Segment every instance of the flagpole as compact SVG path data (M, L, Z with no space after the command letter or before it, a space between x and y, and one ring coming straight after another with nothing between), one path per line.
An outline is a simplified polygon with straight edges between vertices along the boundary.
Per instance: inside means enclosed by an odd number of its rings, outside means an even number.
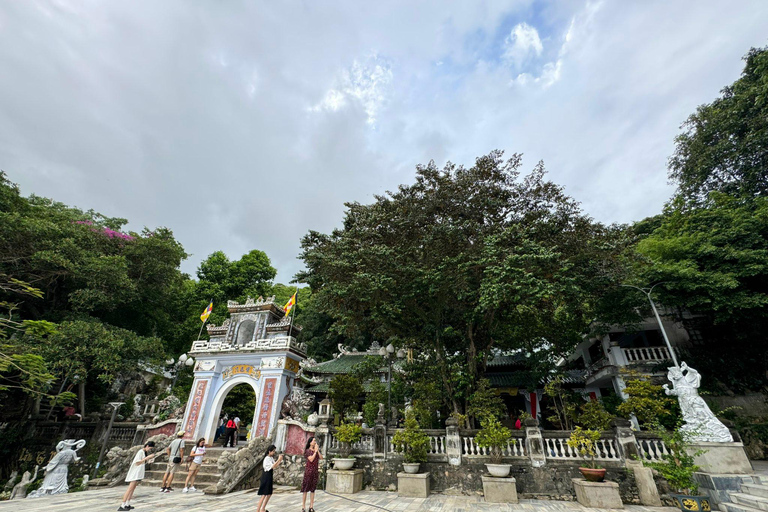
M295 308L296 309L298 301L298 285L295 294L296 298L290 312L289 311L290 321L288 333L288 337L290 338L292 333L292 329L293 319L295 315L294 312Z
M208 318L206 318L202 323L198 336L197 341L199 341L204 326L207 321ZM209 304L212 304L212 297L211 300L210 299ZM207 306L206 309L207 311Z

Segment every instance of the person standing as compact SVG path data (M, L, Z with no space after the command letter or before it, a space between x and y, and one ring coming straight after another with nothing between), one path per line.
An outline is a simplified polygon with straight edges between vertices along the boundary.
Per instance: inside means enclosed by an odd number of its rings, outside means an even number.
M226 424L225 438L224 443L224 447L230 446L233 447L235 446L235 438L237 430L237 426L234 419L229 419Z
M266 507L269 500L273 492L273 470L282 462L283 458L282 453L275 461L274 457L276 450L275 445L271 445L267 448L263 462L263 472L258 493L261 497L259 500L256 512L267 512Z
M236 416L234 420L236 431L234 438L234 445L238 445L239 443L239 430L240 422L241 422L240 418Z
M185 431L179 431L175 440L174 439L166 450L168 457L168 463L166 471L163 477L161 492L166 493L173 491L172 484L174 478L175 472L179 470L183 459L185 444L183 437L185 435Z
M307 493L311 494L309 512L314 512L314 501L315 493L318 481L319 471L319 461L323 458L319 451L319 447L314 436L307 441L304 453L306 461L305 471L302 483L301 490L303 494L302 501L302 512L305 512L305 508Z
M182 492L186 493L190 491L194 492L196 489L194 486L194 482L198 472L202 464L206 449L205 442L205 438L200 438L191 451L190 456L192 459L189 469L184 488Z
M156 444L152 441L147 441L142 449L138 450L129 468L125 481L129 484L128 488L124 494L122 504L117 510L121 512L132 510L134 507L130 505L130 501L139 482L144 478L145 472L145 463L153 461L157 454L150 455Z

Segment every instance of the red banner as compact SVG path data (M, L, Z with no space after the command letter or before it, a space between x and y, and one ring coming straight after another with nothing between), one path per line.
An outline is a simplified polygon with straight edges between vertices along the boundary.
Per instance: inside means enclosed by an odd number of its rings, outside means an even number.
M258 423L256 433L256 437L266 437L269 430L269 424L271 416L271 411L275 393L277 380L276 378L264 379L262 399L258 417Z
M187 421L184 427L185 432L184 439L193 439L195 427L196 427L203 403L203 400L208 382L208 380L201 380L197 382L190 406Z

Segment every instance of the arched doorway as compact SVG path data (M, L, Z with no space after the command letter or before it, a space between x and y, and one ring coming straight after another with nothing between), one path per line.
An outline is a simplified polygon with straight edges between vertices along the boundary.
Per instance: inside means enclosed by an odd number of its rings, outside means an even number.
M245 441L247 432L247 426L252 424L252 419L255 415L256 405L256 394L254 389L246 383L241 383L233 387L224 398L220 415L227 414L229 418L233 418L239 417L241 421L240 426L238 443Z
M204 419L205 428L201 431L209 444L215 437L219 419L225 411L231 417L233 413L240 415L243 437L246 432L245 427L249 424L256 426L257 413L256 406L258 402L259 393L258 380L245 376L238 376L230 379L219 389L213 400L212 415ZM241 403L237 403L242 399L248 400L244 407ZM219 438L216 443L223 444L223 439ZM230 404L229 409L225 408L225 403Z

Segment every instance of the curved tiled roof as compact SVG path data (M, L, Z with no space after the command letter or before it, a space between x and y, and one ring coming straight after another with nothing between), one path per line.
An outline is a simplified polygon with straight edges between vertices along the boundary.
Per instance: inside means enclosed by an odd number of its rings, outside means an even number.
M375 357L381 359L381 356L377 356L368 354L345 354L338 357L318 364L314 366L305 368L306 373L329 374L345 374L350 373L355 366L361 363L368 357ZM380 368L379 371L387 371L387 368Z

